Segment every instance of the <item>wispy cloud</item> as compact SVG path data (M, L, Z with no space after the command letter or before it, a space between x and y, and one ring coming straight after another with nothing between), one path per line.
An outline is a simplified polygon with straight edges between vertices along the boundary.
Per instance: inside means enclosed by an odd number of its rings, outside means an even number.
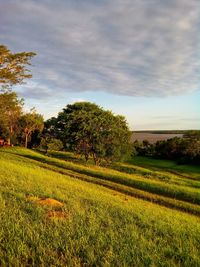
M34 61L33 73L34 77L28 88L29 96L35 98L44 98L56 93L61 94L72 91L78 92L87 91L105 91L110 93L134 96L160 96L175 95L193 91L199 89L199 21L199 0L170 0L166 1L156 0L109 0L105 1L89 0L69 0L63 1L45 0L41 1L31 0L24 1L18 0L0 0L0 41L16 51L34 51L38 53ZM25 85L24 91L28 90Z

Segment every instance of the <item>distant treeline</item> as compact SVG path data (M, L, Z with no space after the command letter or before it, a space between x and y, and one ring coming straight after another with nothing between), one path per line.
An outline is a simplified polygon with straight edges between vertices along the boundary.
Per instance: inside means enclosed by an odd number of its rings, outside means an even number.
M131 131L134 133L145 133L160 134L186 134L192 130L143 130L141 131Z
M136 140L133 144L133 149L132 156L138 155L152 157L162 159L176 160L178 163L191 164L200 164L200 131L198 130L192 130L190 131L186 131L182 138L176 137L166 140L158 141L154 144L152 144L147 140L140 142Z

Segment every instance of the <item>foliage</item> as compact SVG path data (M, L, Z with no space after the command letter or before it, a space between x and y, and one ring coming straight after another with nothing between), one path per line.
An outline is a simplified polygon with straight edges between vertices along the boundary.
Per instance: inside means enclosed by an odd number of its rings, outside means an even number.
M43 129L44 125L43 118L43 116L37 113L36 113L35 109L33 109L28 113L26 113L21 116L20 119L19 123L21 128L22 133L24 136L25 142L24 140L25 147L27 147L29 138L30 138L32 133L36 130L40 131L40 133Z
M174 159L178 159L180 157L181 149L180 151L181 146L183 143L183 139L177 137L170 139L156 142L155 147L155 152L154 156L158 158Z
M29 71L26 67L26 65L30 65L30 61L32 57L36 55L35 53L31 52L12 53L5 45L0 45L0 85L3 88L22 83L24 79L33 77L32 76Z
M152 156L154 153L155 148L153 144L151 144L148 140L144 140L144 141L140 143L138 140L136 140L133 142L132 151L132 156L141 155Z
M11 143L10 139L14 139L15 138L19 129L18 120L22 113L23 100L18 98L16 93L12 92L5 92L0 94L0 108L1 112L0 121L0 132L1 136L8 140L9 145Z
M151 156L156 158L172 160L175 160L180 163L199 164L200 164L200 142L197 131L194 132L190 133L189 133L183 138L181 138L175 137L167 140L157 141L156 144L149 144L145 142L141 143L140 144L137 140L133 144L133 151L134 155L147 156Z
M61 140L47 136L42 138L40 144L40 148L44 149L46 153L49 151L59 151L63 149L63 144Z
M200 139L185 139L184 142L183 142L180 150L182 155L181 156L180 160L181 162L185 162L197 164L199 165L200 163Z
M52 138L50 142L48 144L48 150L51 151L59 151L63 149L63 145L62 141L58 139Z
M42 137L40 141L40 146L39 144L38 148L46 151L44 152L47 153L48 149L48 139L44 137Z
M40 144L42 136L42 134L41 130L36 129L36 130L33 131L30 138L29 137L29 141L28 144L29 148L37 148Z
M20 144L24 142L23 137L25 140L25 146L27 146L28 141L31 137L33 133L38 134L43 128L43 117L39 114L33 109L28 113L23 113L22 109L23 105L23 99L19 99L16 93L11 91L8 91L0 93L0 108L1 112L0 123L0 137L8 140L8 144L14 144L18 143Z
M185 138L193 139L200 140L200 130L189 130L191 131L187 131L184 135Z
M26 78L31 78L32 76L26 66L30 64L30 59L37 54L30 52L13 53L4 45L0 45L0 85L1 89L0 98L0 108L1 112L0 123L0 136L6 139L8 144L15 143L21 140L19 122L21 123L24 118L24 114L21 118L22 112L23 100L18 98L17 94L11 91L11 85L21 84Z
M115 116L109 111L105 111L97 105L87 102L82 102L69 105L59 114L57 119L53 118L46 123L47 128L45 132L52 133L53 131L53 136L59 137L63 142L67 146L73 151L84 156L87 161L91 155L98 166L103 159L109 162L114 160L118 160L124 156L129 152L130 140L130 133L125 118L121 116Z
M43 134L46 138L46 136L54 138L58 138L62 139L64 138L61 138L62 134L62 130L64 129L59 129L57 123L57 118L53 117L49 119L44 122L44 125Z

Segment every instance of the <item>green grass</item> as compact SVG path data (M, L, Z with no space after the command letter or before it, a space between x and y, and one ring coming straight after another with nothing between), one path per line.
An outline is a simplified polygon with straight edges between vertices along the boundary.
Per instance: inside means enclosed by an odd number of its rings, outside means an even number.
M178 165L175 161L165 160L155 159L147 157L137 156L129 160L128 161L129 164L150 168L154 170L159 169L161 169L168 170L168 171L176 173L181 174L184 176L200 180L200 168L199 166L189 165L183 164L185 165L179 164Z
M167 179L160 181L152 181L157 179L158 172L153 173L155 177L153 177L151 170L151 176L143 176L142 175L144 168L130 165L125 166L131 168L136 168L140 170L140 175L129 175L126 173L117 172L111 169L92 166L88 166L71 162L58 160L54 158L45 157L44 155L26 150L13 150L8 153L7 157L11 153L16 153L25 158L32 159L35 165L58 172L62 174L66 174L76 178L104 186L132 196L148 200L163 205L196 214L200 214L200 206L191 203L198 203L199 197L199 191L196 184L193 189L191 184L185 187L185 180L173 174L167 174ZM183 182L184 187L177 186L177 180L181 186ZM122 164L118 163L115 167L121 167ZM52 155L54 156L61 153L54 153ZM69 158L69 153L66 153L66 157ZM194 181L189 179L188 179L189 183ZM145 169L148 174L149 170ZM64 155L62 151L62 159ZM77 161L76 156L74 161ZM73 158L71 154L70 158ZM81 159L77 160L81 162ZM181 200L183 200L189 201L187 202Z
M60 160L42 155L35 152L24 151L21 155L28 158L33 159L36 161L42 162L52 166L52 165L61 168L74 171L78 173L87 175L101 179L106 180L128 186L134 188L140 189L148 192L157 194L162 195L168 197L175 198L178 200L187 201L196 204L200 204L200 190L197 188L191 188L190 186L182 185L178 185L170 182L153 179L148 179L145 177L138 174L131 175L131 174L124 173L114 170L101 167L91 166L87 166L67 161Z
M129 173L135 173L136 169L138 171L143 171L138 173L143 174L144 174L148 172L148 174L153 170L154 176L155 178L155 171L157 170L161 173L160 178L166 179L163 177L163 173L165 177L168 173L169 174L168 176L172 174L177 174L179 178L183 178L184 176L187 178L200 181L200 166L188 165L184 165L178 164L174 161L166 160L154 159L149 157L135 156L127 161L127 163L123 163L114 164L113 168L121 171L121 167L124 166L127 168L122 170ZM53 151L55 152L48 152L49 156L56 158L65 160L78 163L85 165L85 161L84 158L77 156L70 152L63 152L61 151L57 152ZM93 161L89 159L89 164L93 166ZM135 171L133 172L134 167Z
M193 199L198 199L197 188L187 185L180 185L174 184L177 179L180 183L181 178L177 174L173 176L174 181L159 179L158 174L153 180L151 172L149 178L141 173L145 170L139 168L136 173L130 173L104 168L80 164L80 159L74 162L73 156L62 154L62 160L54 157L47 157L33 151L17 148L0 150L0 266L146 266L200 266L200 217L189 214L199 210L199 205L190 202L190 198L184 201L177 198L166 196L162 188L161 193L150 192L154 185L164 188L164 184L170 190L178 190L179 187ZM48 220L47 213L54 207L40 206L28 200L26 196L34 196L44 198L54 198L65 204L59 209L68 215L64 220ZM171 202L173 208L167 208L165 204L160 201L159 205L152 203L156 198ZM195 210L193 212L186 209L185 212L178 211L175 203ZM146 188L137 188L137 182L140 178ZM142 194L148 201L140 199ZM132 168L130 164L127 168ZM146 169L147 174L150 169Z

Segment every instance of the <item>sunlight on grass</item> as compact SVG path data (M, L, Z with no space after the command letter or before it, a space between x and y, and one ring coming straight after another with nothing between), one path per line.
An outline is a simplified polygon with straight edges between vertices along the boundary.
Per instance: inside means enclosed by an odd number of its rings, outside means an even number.
M68 169L63 168L71 166L81 169L81 165L43 156L33 151L15 148L10 150L0 150L0 164L1 168L0 177L0 238L1 242L0 259L0 265L6 265L25 266L29 265L42 266L93 266L198 266L200 262L200 221L198 217L161 206L123 194L118 191L109 189L93 183L80 180L67 174ZM125 178L127 174L104 168L82 166L83 170L91 170L91 174L98 172L112 176L117 174ZM27 158L40 157L40 164L60 164L62 168L51 165L57 169L53 171L38 165L39 161ZM39 205L40 200L50 202L55 201L64 205ZM64 174L58 173L60 169L67 172ZM152 180L149 178L141 178L148 181ZM122 183L117 185L124 186ZM158 181L160 185L163 183Z

